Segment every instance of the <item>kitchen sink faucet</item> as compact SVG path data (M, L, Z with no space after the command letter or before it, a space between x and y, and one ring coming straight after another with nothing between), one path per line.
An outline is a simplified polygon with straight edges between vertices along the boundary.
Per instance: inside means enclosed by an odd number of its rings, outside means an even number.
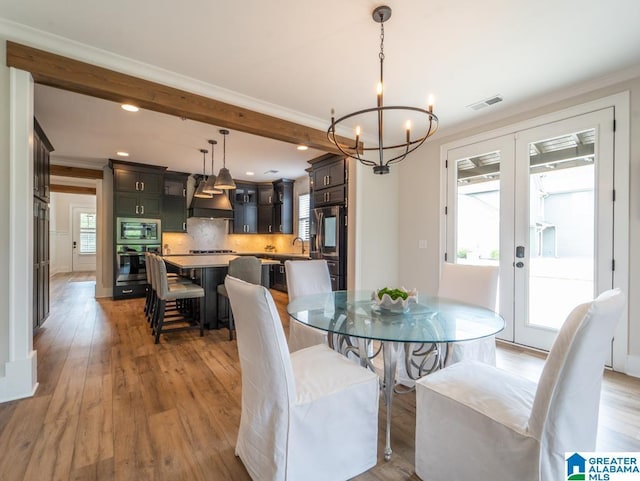
M304 240L300 237L293 238L292 245L295 245L296 240L300 240L301 242L301 254L305 254Z

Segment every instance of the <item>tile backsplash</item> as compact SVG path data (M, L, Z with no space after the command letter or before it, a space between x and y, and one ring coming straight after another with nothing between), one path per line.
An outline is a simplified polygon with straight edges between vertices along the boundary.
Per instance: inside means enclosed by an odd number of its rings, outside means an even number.
M185 254L192 250L223 249L229 249L240 252L265 252L267 244L275 246L275 251L283 253L300 252L300 244L291 245L295 235L253 234L228 234L227 220L215 219L189 218L187 222L187 233L164 233L162 242L164 254ZM308 252L308 244L304 247Z

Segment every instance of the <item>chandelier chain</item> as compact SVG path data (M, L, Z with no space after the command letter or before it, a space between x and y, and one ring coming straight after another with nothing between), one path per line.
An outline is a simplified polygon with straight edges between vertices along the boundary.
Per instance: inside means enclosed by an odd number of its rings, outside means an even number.
M384 24L382 21L381 23L380 46L379 60L383 61L385 57L384 52Z

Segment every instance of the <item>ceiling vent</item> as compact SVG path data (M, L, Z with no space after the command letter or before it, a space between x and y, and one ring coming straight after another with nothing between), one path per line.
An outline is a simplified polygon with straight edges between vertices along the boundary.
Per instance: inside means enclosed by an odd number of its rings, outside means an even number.
M264 174L276 174L280 171L277 170L272 169L265 171Z
M477 111L500 102L504 99L500 94L496 94L496 95L478 102L468 105L467 107Z

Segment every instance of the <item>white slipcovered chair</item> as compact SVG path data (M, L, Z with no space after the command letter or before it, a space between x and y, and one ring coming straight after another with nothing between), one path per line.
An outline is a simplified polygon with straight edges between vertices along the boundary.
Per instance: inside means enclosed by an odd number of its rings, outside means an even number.
M495 311L496 306L499 272L499 266L484 266L443 263L438 293L438 297L443 297L483 307ZM496 364L496 356L495 335L481 339L462 342L449 343L447 349L446 366L466 359L472 359L494 365Z
M470 481L474 480L511 481L555 481L566 478L564 455L567 451L595 451L599 404L603 369L615 328L625 305L624 294L618 289L603 292L595 301L577 306L570 314L561 328L548 356L538 384L485 363L474 361L462 361L419 380L416 385L416 474L427 481Z
M443 297L483 307L495 311L496 304L499 274L499 266L483 266L443 263L438 292L438 297ZM496 355L495 336L468 341L449 343L447 347L445 365L450 365L465 359L471 359L495 365L496 361ZM412 376L409 376L404 358L406 349L419 352L425 349L419 344L406 344L401 347L399 358L397 383L413 388L415 384L414 378L418 377L417 369L412 367ZM420 355L410 358L418 367L422 359Z
M300 260L296 261L286 260L285 265L289 302L301 296L331 292L332 288L330 275L326 260ZM301 323L290 317L288 343L290 353L317 344L327 344L327 333Z
M235 317L237 341L242 375L242 409L236 451L253 480L286 481L294 480L317 481L347 480L373 467L377 461L377 438L379 385L377 376L322 344L289 353L281 322L270 293L266 288L227 276L225 283Z

